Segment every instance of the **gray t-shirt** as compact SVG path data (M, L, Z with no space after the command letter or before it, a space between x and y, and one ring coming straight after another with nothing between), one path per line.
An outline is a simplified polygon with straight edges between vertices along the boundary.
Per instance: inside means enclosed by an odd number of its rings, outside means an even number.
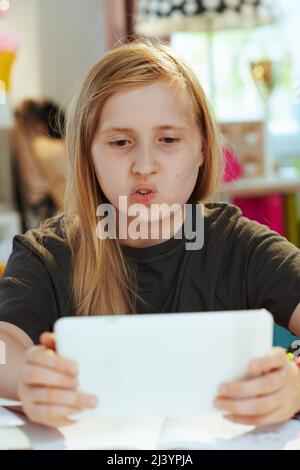
M137 308L138 313L181 312L229 310L257 308L265 307L272 313L276 322L287 329L289 321L295 308L300 301L300 250L285 239L265 226L243 217L237 207L224 203L206 203L204 214L204 244L201 250L185 250L185 244L187 240L172 238L157 245L141 248L134 248L122 245L123 252L136 267L139 292L147 304L138 301ZM71 288L72 280L72 263L70 251L62 231L59 219L56 223L56 238L46 237L42 243L50 257L40 253L24 235L15 236L13 242L13 251L9 259L4 276L0 283L0 321L10 322L20 327L38 344L41 332L51 331L56 320L61 317L75 315Z

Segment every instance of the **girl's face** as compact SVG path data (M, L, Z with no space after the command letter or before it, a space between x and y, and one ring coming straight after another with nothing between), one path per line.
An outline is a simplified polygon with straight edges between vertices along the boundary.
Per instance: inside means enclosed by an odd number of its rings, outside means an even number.
M182 206L189 198L194 188L200 166L203 162L202 141L200 130L189 115L189 104L179 97L166 81L158 81L153 83L114 94L106 101L101 114L98 127L92 145L92 158L98 181L105 196L114 206L118 211L120 194L127 196L127 203L128 207L137 202L136 197L133 193L135 184L148 185L154 185L155 192L151 199L146 205L166 203L170 205L178 203Z

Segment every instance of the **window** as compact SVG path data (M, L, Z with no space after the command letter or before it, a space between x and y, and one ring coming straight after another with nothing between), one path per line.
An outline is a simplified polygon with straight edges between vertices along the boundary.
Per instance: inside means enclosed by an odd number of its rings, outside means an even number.
M281 22L268 26L258 27L251 30L241 30L218 32L213 32L213 66L216 92L215 99L215 114L219 121L263 119L264 106L255 86L250 71L250 62L265 59L271 59L276 65L276 86L270 98L270 120L272 128L281 132L292 130L300 124L300 94L300 56L298 48L300 37L299 21L300 13L300 0L280 0L282 12ZM205 32L196 33L192 32L182 33L178 32L173 34L171 38L171 44L177 51L193 68L209 96L208 57L208 38Z

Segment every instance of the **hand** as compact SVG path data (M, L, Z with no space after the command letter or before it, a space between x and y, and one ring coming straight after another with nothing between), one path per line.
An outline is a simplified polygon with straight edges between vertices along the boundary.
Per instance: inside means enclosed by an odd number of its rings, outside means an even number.
M77 364L58 355L55 351L55 338L53 334L49 333L45 333L40 337L41 345L30 348L26 354L19 385L18 392L25 413L32 421L49 426L57 427L74 423L67 417L70 415L80 411L85 408L94 408L97 404L97 398L77 391L78 383L77 376L78 372L78 368Z
M300 411L300 371L294 362L287 360L285 350L281 348L272 348L270 354L264 357L253 360L249 363L247 377L243 380L234 382L221 384L218 390L218 395L213 404L219 409L223 410L229 414L223 416L232 422L254 425L264 425L282 422L291 418L296 412Z

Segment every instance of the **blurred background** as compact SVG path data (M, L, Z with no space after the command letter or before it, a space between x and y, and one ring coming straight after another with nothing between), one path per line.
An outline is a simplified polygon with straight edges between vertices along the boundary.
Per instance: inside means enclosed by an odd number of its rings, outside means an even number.
M220 130L225 166L223 181L214 199L229 201L239 206L246 216L267 225L300 247L300 63L299 43L300 0L0 0L0 277L11 251L13 236L38 225L45 218L63 210L63 201L68 164L64 139L64 112L73 89L91 66L115 45L145 36L155 41L161 39L170 44L194 70L206 91ZM284 345L292 339L286 330L278 328L275 333L275 343Z

